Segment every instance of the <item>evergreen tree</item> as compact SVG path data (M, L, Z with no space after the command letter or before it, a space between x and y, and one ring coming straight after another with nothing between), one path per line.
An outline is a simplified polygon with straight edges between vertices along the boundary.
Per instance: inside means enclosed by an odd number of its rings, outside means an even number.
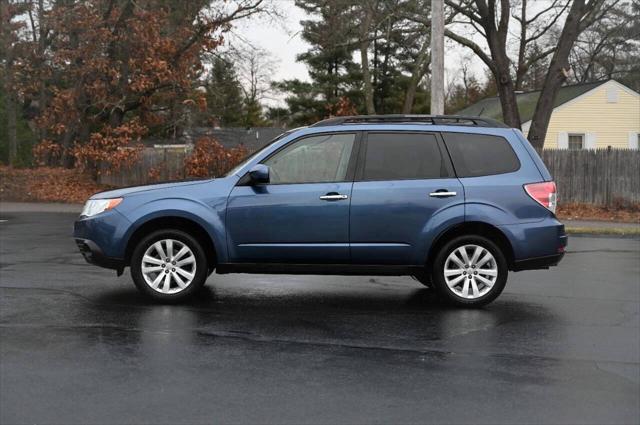
M263 116L262 105L257 99L245 98L244 107L243 126L248 128L251 127L262 127L267 125L268 123Z
M230 61L220 57L215 57L212 62L211 70L205 84L207 107L207 115L211 118L207 124L212 124L211 119L217 120L221 126L232 127L239 127L245 125L244 112L244 101L241 86L235 71L234 65Z
M334 103L349 90L353 83L348 73L357 68L353 61L353 53L354 47L352 43L358 26L353 19L353 2L349 0L297 0L296 5L315 18L302 21L302 38L312 46L308 52L299 55L298 60L307 64L309 74L318 92L326 103Z
M327 117L341 100L346 99L355 106L358 113L411 113L428 112L428 95L424 79L428 66L429 26L427 17L429 4L428 0L297 0L296 4L314 19L302 20L302 38L312 46L308 51L298 56L298 61L306 63L311 81L287 80L274 84L275 88L288 94L285 100L290 111L290 125L304 125Z

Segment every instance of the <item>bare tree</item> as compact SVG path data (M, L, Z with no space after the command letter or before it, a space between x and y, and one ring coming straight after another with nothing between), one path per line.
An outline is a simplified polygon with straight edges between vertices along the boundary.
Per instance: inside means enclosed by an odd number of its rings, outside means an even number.
M518 23L520 27L520 31L518 43L518 55L515 70L516 77L515 84L516 90L522 90L524 84L525 78L531 67L543 60L555 51L555 45L551 42L554 35L553 31L570 4L568 1L555 0L549 3L549 5L531 16L529 14L529 9L530 5L528 0L520 0L519 11L517 3L514 3L512 16Z
M509 32L510 5L508 0L501 0L499 9L495 0L486 1L482 0L475 1L467 0L459 1L447 0L446 4L461 16L462 20L458 22L470 26L478 33L484 37L489 48L489 54L483 48L470 38L465 37L448 29L444 31L447 36L460 44L469 48L489 67L496 81L504 119L505 123L513 127L521 127L521 122L518 110L515 93L515 84L511 75L509 58L507 52L507 36Z
M411 113L413 107L414 101L419 83L426 73L426 65L430 57L429 50L430 42L428 37L423 42L411 71L411 74L405 97L403 108L403 113L407 114Z
M250 101L258 102L266 98L272 90L271 86L272 76L276 69L276 64L268 52L261 48L253 47L242 51L235 51L231 53L238 68L238 75L243 89L244 97Z
M487 65L495 78L505 123L516 128L522 127L516 100L516 91L522 88L524 78L531 67L553 54L549 64L528 136L531 143L538 149L542 148L557 91L567 78L569 70L568 58L578 36L595 22L601 20L606 13L617 4L619 0L552 0L541 10L529 17L527 0L520 0L518 4L505 0L474 0L446 0L447 5L462 18L456 22L470 28L483 37L489 49L488 53L471 38L450 30L446 30L446 35L460 44L469 48ZM512 61L509 56L510 13L520 25L517 60ZM564 17L564 23L556 42L550 36ZM512 63L515 63L515 73L512 72Z
M541 42L558 21L568 4L567 0L553 0L544 8L532 16L528 16L528 0L521 0L519 4L504 0L464 0L446 0L446 4L459 16L453 22L481 36L488 47L488 52L470 36L463 35L459 32L448 29L444 33L458 43L471 49L489 68L496 82L505 123L513 127L521 127L521 119L517 106L515 90L521 90L524 77L531 66L549 56L555 50L553 45L531 54L533 46ZM520 27L517 54L517 59L512 61L509 55L510 23L511 16L517 21ZM513 63L516 63L515 78L512 71Z
M587 28L595 22L601 19L618 1L610 1L605 8L605 0L574 0L569 11L548 69L543 87L539 97L528 134L528 139L536 149L541 150L543 146L557 92L569 74L569 55L578 36Z
M570 54L569 61L572 71L571 79L576 82L583 83L608 78L616 78L629 85L637 91L640 86L640 82L638 78L640 74L640 64L638 60L640 56L640 21L637 16L640 11L640 0L623 1L607 13L597 25L593 25L579 36Z

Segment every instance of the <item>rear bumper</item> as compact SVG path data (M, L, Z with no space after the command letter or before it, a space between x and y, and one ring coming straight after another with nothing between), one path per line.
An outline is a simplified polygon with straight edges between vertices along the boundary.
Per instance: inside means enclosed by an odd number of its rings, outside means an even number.
M510 268L515 271L527 270L544 269L555 266L561 261L564 256L566 247L568 243L568 238L563 225L555 217L551 217L540 222L501 226L499 227L509 239L513 249L513 260Z
M114 269L120 272L124 269L125 264L124 260L107 256L103 252L97 244L90 240L86 239L76 238L75 241L81 253L86 261L91 264L110 269Z
M511 270L516 271L545 269L547 269L550 267L555 266L561 261L564 256L564 252L558 254L515 261Z

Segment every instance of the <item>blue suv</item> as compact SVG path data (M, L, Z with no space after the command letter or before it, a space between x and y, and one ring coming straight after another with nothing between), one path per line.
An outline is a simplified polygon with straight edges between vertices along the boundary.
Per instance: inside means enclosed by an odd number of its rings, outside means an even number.
M239 273L397 275L411 276L457 306L479 306L491 302L503 291L509 271L548 268L562 259L567 241L563 225L555 218L556 187L546 167L521 132L494 121L475 117L398 115L335 117L282 135L220 178L126 188L99 193L88 200L74 228L75 241L87 262L116 270L119 276L128 265L136 288L156 300L173 303L195 294L211 273Z

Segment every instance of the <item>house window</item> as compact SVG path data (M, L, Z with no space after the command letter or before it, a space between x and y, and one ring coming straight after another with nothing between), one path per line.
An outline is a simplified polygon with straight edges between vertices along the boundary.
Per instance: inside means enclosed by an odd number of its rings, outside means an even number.
M617 103L618 101L618 92L616 88L614 87L609 87L607 90L607 102L610 103Z
M570 134L568 137L568 148L571 150L577 150L584 149L584 134Z

